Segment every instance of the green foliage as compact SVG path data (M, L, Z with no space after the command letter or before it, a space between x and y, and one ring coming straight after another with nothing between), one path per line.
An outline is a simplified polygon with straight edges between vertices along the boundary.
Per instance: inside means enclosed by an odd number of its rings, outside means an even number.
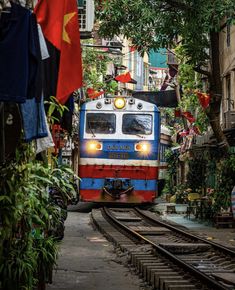
M188 164L189 168L189 170L187 176L187 187L191 188L193 192L205 187L206 181L206 166L208 162L208 160L207 160L202 157L200 158L194 158L193 160L189 160Z
M178 156L179 158L179 154L178 152L174 152L171 150L167 150L165 153L166 161L168 165L167 169L166 184L163 191L165 193L175 194L176 176L177 172L177 168L179 161Z
M96 15L100 22L100 35L107 37L111 37L122 34L133 41L132 42L141 52L148 51L153 48L156 49L172 46L179 35L181 38L181 42L190 63L202 65L208 58L207 50L209 46L207 34L213 31L219 31L222 19L226 16L229 22L234 16L234 12L235 4L233 0L210 0L186 1L156 0L152 1L134 0L115 0L103 1L102 10L100 7L100 1L96 0Z
M215 202L213 206L215 211L216 212L220 211L221 208L226 209L230 207L231 205L231 194L232 190L235 185L235 155L233 154L232 154L223 159L221 159L217 166L217 184L214 195Z
M18 151L16 160L0 168L1 179L0 184L1 191L0 196L0 289L9 290L17 290L26 289L30 290L36 285L37 281L41 282L45 282L50 275L50 271L55 263L58 249L57 243L50 233L51 229L56 227L60 220L61 211L59 207L49 202L49 196L48 191L49 187L55 186L59 188L63 195L64 199L68 200L73 197L74 190L70 182L74 175L71 169L63 167L53 169L45 166L41 163L33 160L30 147L21 149L22 154Z
M52 125L60 120L59 118L62 118L64 111L67 110L68 112L68 108L64 105L60 104L57 99L53 96L51 96L50 99L50 101L44 101L45 104L48 105L47 116L48 122L51 126Z
M117 89L118 86L116 81L110 80L104 80L105 75L106 77L107 65L111 60L114 61L104 52L97 50L97 48L88 47L84 47L82 55L83 59L83 71L84 87L87 88L92 88L96 90L103 90L108 93L114 93Z

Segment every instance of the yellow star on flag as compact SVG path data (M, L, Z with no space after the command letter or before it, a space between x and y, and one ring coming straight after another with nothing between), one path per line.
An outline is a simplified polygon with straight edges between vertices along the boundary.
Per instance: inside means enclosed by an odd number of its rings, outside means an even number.
M68 34L66 30L66 27L70 20L73 18L76 13L74 12L70 13L69 13L65 15L64 16L64 21L63 26L62 39L66 42L70 44L71 42L71 41Z

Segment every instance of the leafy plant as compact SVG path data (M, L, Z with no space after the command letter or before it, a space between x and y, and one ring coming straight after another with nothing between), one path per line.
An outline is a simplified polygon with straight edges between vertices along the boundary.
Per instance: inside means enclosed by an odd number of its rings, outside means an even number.
M61 210L59 206L51 202L49 198L49 188L55 186L60 189L66 202L71 199L74 192L71 183L71 179L75 176L70 168L52 168L34 160L29 146L18 152L16 160L0 168L1 179L0 184L1 192L0 199L0 286L5 290L17 290L26 289L30 290L38 284L46 283L50 276L52 268L55 263L58 249L58 243L52 235L52 229L56 227L61 221Z
M173 194L175 193L176 180L177 168L179 160L178 157L179 157L179 153L178 152L174 152L171 150L167 150L165 153L166 161L168 165L167 168L166 182L165 186L163 190L164 193L168 193Z
M232 154L221 160L220 161L217 165L217 184L215 189L214 196L215 203L213 204L214 210L215 212L219 212L221 208L226 209L230 207L231 205L231 194L232 190L235 185L235 155L233 154Z

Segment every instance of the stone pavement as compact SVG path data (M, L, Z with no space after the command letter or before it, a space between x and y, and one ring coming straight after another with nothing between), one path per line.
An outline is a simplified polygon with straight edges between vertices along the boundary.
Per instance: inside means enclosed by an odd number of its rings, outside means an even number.
M202 237L212 241L228 247L235 247L235 229L230 227L224 228L218 228L218 229L211 224L206 223L196 219L192 216L189 220L184 213L174 214L164 214L164 212L161 216L163 220L167 220L185 227L191 231L189 232L195 233L201 236Z
M204 238L223 245L229 247L235 247L235 228L228 227L226 228L217 228L212 225L212 223L204 222L197 219L192 215L188 218L186 214L187 208L187 204L182 204L168 203L160 198L156 199L157 204L152 207L152 211L160 214L162 219L175 223L179 225L183 226L188 229L192 232L197 234ZM167 206L175 206L176 213L167 213Z
M51 285L47 285L47 290L116 290L146 290L146 288L141 286L141 282L136 275L130 273L129 269L124 267L114 251L113 245L106 240L98 231L93 229L90 223L89 209L84 206L84 212L69 212L65 225L65 236L61 243L59 257L56 268L53 274L53 282Z

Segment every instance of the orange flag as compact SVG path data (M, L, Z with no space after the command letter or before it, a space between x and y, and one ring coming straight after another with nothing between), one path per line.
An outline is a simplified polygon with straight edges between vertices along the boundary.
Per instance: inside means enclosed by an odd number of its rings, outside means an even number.
M131 81L132 78L131 77L130 72L129 72L122 74L115 77L115 81L116 80L123 83L129 83L127 82Z
M44 35L60 52L60 60L58 78L56 98L60 103L64 104L68 99L71 93L82 86L82 63L81 58L80 37L78 21L78 9L76 0L39 0L34 11L36 15L38 23L41 25Z

